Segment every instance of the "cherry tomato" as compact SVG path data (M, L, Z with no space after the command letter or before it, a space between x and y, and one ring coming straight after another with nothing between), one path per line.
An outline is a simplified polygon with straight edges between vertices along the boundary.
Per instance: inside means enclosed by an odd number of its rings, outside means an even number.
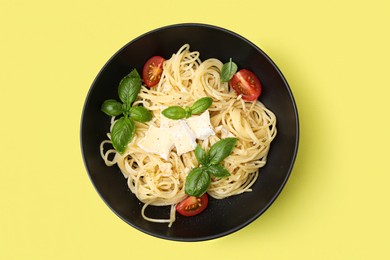
M242 95L242 99L249 101L254 101L260 96L262 88L261 84L258 78L254 73L250 71L245 69L241 69L241 70L234 74L231 80L230 81L230 86L236 91L238 95Z
M207 207L208 203L208 197L207 192L200 197L190 196L185 199L178 204L177 203L176 209L181 215L186 216L192 216L196 215L200 213Z
M144 84L149 87L152 87L156 85L159 81L161 77L162 71L163 73L163 63L165 60L163 57L159 56L153 56L146 62L143 68L143 73L142 75Z

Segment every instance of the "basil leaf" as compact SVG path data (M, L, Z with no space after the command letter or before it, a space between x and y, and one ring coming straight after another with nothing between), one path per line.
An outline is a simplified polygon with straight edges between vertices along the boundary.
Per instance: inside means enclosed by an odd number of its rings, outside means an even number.
M179 119L185 118L186 114L186 110L179 106L172 106L163 110L162 113L164 116L170 119L178 120Z
M119 102L113 99L111 99L104 101L104 103L102 105L101 110L105 113L110 116L117 116L121 114L122 114L123 110L122 109L122 103Z
M203 112L208 109L211 105L213 101L213 99L209 97L203 97L196 101L191 107L191 113L194 114L199 114Z
M230 59L230 61L224 64L223 65L221 71L221 81L224 82L228 82L233 76L236 72L238 68L237 66L233 61L232 63L232 59Z
M205 150L200 147L202 146L198 145L197 144L195 151L195 155L198 161L201 165L206 166L208 163L208 156Z
M233 149L237 141L237 138L234 138L230 137L228 138L222 139L214 144L210 149L209 154L209 165L216 165L220 163L224 159L228 156L229 156Z
M135 133L135 126L132 120L126 117L122 117L116 121L112 129L111 136L111 140L115 150L122 154L125 152L128 144L133 138Z
M190 107L186 107L184 108L186 115L185 113L185 118L190 118L192 114L192 111Z
M210 174L214 175L216 177L221 178L225 177L230 176L230 172L223 166L220 164L216 164L218 165L211 165L208 167L207 168L207 172Z
M199 197L203 195L207 190L210 184L211 180L210 181L210 176L204 168L194 168L194 169L190 171L186 178L185 188L185 192L187 195Z
M133 69L128 75L123 78L119 84L118 93L120 99L124 104L125 112L128 112L131 107L131 105L136 99L141 88L142 82L141 78L136 69Z
M138 106L134 107L131 107L130 111L129 112L129 117L134 120L140 122L147 122L151 120L152 119L152 115L151 112L144 107L142 106Z

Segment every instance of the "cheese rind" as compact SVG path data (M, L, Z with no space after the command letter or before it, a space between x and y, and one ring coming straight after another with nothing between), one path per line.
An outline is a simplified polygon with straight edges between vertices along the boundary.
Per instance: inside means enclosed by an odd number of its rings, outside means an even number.
M166 160L169 158L169 154L173 148L176 148L177 153L179 156L185 153L195 150L197 144L195 139L206 140L210 135L215 135L215 131L214 131L210 121L210 115L208 109L200 115L195 115L187 119L173 120L167 118L162 114L160 114L160 127L158 127L151 125L145 135L138 143L139 147L146 152L156 154Z
M208 138L210 136L215 134L210 122L210 115L208 110L207 110L200 115L195 115L187 119L186 118L186 122L191 129L194 133L197 139L204 140Z
M179 156L187 152L194 150L196 147L196 137L192 130L190 129L184 120L178 120L168 129L170 129L171 135L173 139L174 146L176 147L177 153Z

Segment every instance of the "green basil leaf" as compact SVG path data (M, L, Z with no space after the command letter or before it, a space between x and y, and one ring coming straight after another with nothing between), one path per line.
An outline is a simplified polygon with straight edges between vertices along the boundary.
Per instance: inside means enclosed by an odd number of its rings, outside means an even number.
M216 177L221 178L225 177L230 176L230 172L223 166L220 164L216 164L218 165L209 165L211 166L207 167L207 171L210 175L211 174Z
M203 195L207 190L210 184L211 180L210 181L210 176L204 168L194 168L194 169L190 171L186 178L185 188L185 192L187 195L199 197Z
M191 113L194 114L198 114L202 113L210 107L213 101L213 99L209 97L203 97L196 101L191 107Z
M164 116L170 119L178 120L179 119L185 118L186 114L186 110L179 106L172 106L163 110L162 113Z
M129 117L134 120L140 122L147 122L151 120L152 118L152 113L144 107L142 106L137 106L135 107L131 107L130 111L129 112Z
M111 99L104 101L104 103L102 105L101 110L105 113L110 116L117 116L121 114L122 114L123 110L122 109L122 103L119 102L113 99Z
M128 144L133 138L135 133L135 126L132 120L126 117L122 117L116 121L112 129L111 136L111 140L115 150L122 154L125 152Z
M118 94L120 99L125 105L126 113L130 109L131 105L136 99L141 88L142 82L141 78L136 69L133 69L129 74L122 79L119 85L118 90Z
M231 58L230 61L224 64L223 65L221 71L221 81L224 82L228 82L233 76L237 71L238 67L237 66L234 62L233 63Z
M202 146L198 145L197 144L195 151L195 155L199 163L204 166L208 165L208 156L205 150L200 147Z
M228 156L229 156L233 149L237 141L237 138L230 137L228 138L222 139L214 144L210 149L209 154L209 165L216 165L220 163L224 159Z
M190 107L186 107L184 108L186 115L185 113L185 118L190 118L192 114L192 111Z

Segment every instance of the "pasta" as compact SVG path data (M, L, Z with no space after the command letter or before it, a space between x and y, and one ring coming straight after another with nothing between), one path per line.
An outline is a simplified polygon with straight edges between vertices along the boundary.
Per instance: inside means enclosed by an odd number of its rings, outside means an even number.
M144 205L141 213L144 219L154 222L168 223L170 227L175 220L175 205L181 201L187 196L184 192L186 176L191 169L198 166L198 162L193 151L179 155L174 147L170 152L168 158L164 159L156 154L145 152L138 144L151 126L160 127L163 120L161 110L166 107L175 105L180 106L189 106L200 98L207 96L212 98L213 102L209 109L210 121L215 133L204 140L197 140L198 144L207 151L218 140L231 136L238 138L236 145L231 154L221 163L232 174L225 178L213 178L207 192L213 198L220 199L246 192L251 191L251 187L258 177L258 170L266 164L268 152L272 141L275 137L277 132L275 115L259 101L249 102L245 101L233 91L229 89L228 83L220 81L222 62L213 58L201 61L199 52L190 50L190 46L186 43L169 59L164 62L161 78L157 86L152 88L143 86L134 105L142 105L153 113L153 120L145 123L136 122L136 131L134 139L129 144L125 153L121 155L113 149L105 149L106 144L110 144L110 133L107 140L102 141L100 149L101 155L107 166L117 165L126 179L130 190ZM158 206L171 206L169 219L155 219L147 216L146 209L149 205ZM111 121L111 127L116 119L113 117Z

